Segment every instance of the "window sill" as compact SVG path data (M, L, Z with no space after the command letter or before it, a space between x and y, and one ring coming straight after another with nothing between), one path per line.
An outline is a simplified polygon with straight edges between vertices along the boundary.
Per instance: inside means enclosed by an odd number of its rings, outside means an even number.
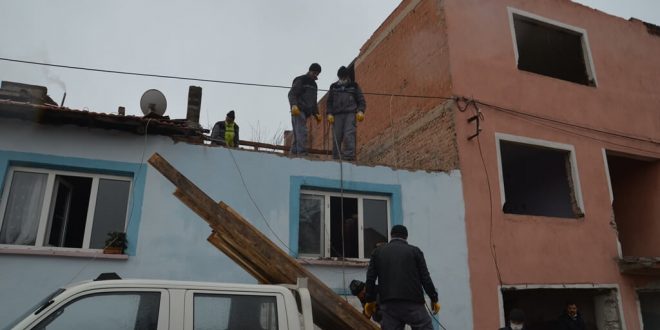
M326 266L331 266L336 267L340 266L347 267L366 267L370 264L368 260L353 259L341 260L334 258L321 258L301 257L296 259L299 263L303 265Z
M511 213L503 213L504 219L512 221L528 221L547 222L570 223L577 223L584 222L585 217L583 215L569 218L565 217L546 216L540 215L534 215Z
M26 255L47 256L69 257L88 258L104 259L127 260L129 255L123 254L105 254L100 250L91 250L69 249L42 248L32 247L16 247L0 246L0 254Z

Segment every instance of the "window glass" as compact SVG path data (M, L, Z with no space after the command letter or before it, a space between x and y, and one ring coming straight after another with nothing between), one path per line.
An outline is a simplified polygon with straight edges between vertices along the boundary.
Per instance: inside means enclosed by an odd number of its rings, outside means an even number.
M99 330L157 330L160 300L160 293L154 292L111 292L84 296L69 303L52 313L34 328L38 330L92 329Z
M36 240L37 231L44 198L44 193L48 174L14 171L6 205L6 209L2 221L2 228L0 231L0 244L29 245L34 245Z
M272 296L230 295L198 294L194 294L194 313L193 322L195 330L219 329L236 330L274 330L278 329L276 298Z
M386 243L388 239L387 200L383 200L365 199L363 200L363 211L364 215L363 220L364 249L363 253L366 258L370 256L372 251L375 249L378 243Z
M124 232L127 213L128 202L130 187L130 182L128 181L105 179L100 179L99 182L94 219L90 244L90 248L95 249L100 249L104 248L107 233L115 231L118 232Z
M324 214L324 196L301 194L300 201L299 243L299 254L318 255L322 254L323 248L323 234L324 228L323 224Z

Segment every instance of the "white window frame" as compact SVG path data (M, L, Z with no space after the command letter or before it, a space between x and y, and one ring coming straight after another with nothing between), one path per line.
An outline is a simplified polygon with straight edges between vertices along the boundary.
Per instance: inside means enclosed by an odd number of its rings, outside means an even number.
M515 142L532 146L536 146L559 150L568 151L570 159L571 175L575 197L577 203L581 213L584 214L585 212L578 171L574 145L572 145L531 138L500 133L495 133L495 141L496 145L499 183L501 202L500 208L502 208L506 201L504 182L503 178L502 157L500 147L500 141Z
M518 67L519 61L519 54L514 23L514 14L521 16L563 29L572 31L581 35L581 40L583 55L588 76L593 82L594 87L598 86L597 78L594 64L592 58L592 54L589 45L589 40L587 31L585 29L570 25L551 19L511 7L507 7L510 28L515 55L516 67Z
M363 202L364 199L377 200L382 200L386 201L387 221L387 228L391 227L391 196L362 194L348 193L332 192L317 190L301 189L300 194L320 196L324 196L323 226L324 230L322 243L323 255L309 254L299 254L300 257L319 257L326 258L331 256L331 225L330 203L331 197L348 198L354 198L358 200L358 228L359 232L358 237L358 256L357 260L367 260L371 256L364 256L364 233ZM346 258L349 259L357 259L355 258ZM389 238L389 231L388 234L388 240Z
M0 229L4 220L10 190L15 171L44 174L48 175L46 183L37 233L36 239L34 245L22 245L0 244L0 247L8 248L31 249L37 248L80 251L87 250L100 251L103 249L93 249L89 248L90 244L98 190L99 182L102 179L116 180L129 182L129 192L123 230L126 231L132 198L134 181L131 177L82 172L45 169L41 168L17 166L12 166L9 170L3 191L0 206ZM92 179L90 194L82 246L81 248L76 248L45 246L44 244L49 224L49 219L54 207L53 198L55 179L57 175L67 176L84 177Z

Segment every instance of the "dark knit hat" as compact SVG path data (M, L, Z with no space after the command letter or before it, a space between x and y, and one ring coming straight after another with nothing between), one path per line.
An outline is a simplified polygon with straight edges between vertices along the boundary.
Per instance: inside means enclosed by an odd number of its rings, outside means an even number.
M359 280L352 280L349 286L351 293L351 294L355 296L359 294L363 289L365 287L365 283Z
M229 118L234 119L235 119L235 114L234 110L232 110L228 112L226 116Z
M312 63L309 68L309 71L317 72L320 73L321 71L321 66L317 63Z
M344 66L341 66L338 70L337 74L338 78L342 79L343 78L347 78L349 75L348 69Z
M397 237L407 239L408 235L408 232L406 227L402 225L396 225L392 227L391 232L391 236L393 237Z
M523 322L525 317L524 314L525 313L521 310L516 308L511 310L509 316L509 320L515 322Z

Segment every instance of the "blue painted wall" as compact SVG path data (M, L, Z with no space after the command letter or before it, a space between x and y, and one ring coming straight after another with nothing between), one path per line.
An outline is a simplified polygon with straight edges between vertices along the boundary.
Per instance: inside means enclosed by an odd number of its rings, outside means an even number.
M295 249L297 242L291 220L296 218L299 187L309 185L336 190L341 175L346 189L367 192L379 192L392 196L391 211L393 223L404 223L409 228L409 242L424 250L431 274L438 289L443 308L440 317L445 327L452 329L472 329L472 322L464 215L460 173L431 173L423 171L401 171L383 167L370 167L344 164L342 174L338 162L309 160L264 153L176 143L165 137L147 137L105 130L93 130L69 126L53 127L3 119L0 123L0 167L0 174L5 175L8 160L23 157L28 161L41 160L61 166L82 167L129 173L136 175L136 189L143 187L141 195L134 191L135 208L129 231L137 236L131 244L131 256L126 260L114 260L51 256L19 255L0 253L0 320L8 320L56 288L74 282L94 278L100 273L114 271L126 278L140 278L255 283L251 277L206 241L211 231L207 224L172 195L175 187L145 162L152 153L158 152L212 198L223 201L236 210L285 251ZM351 279L364 279L367 267L356 267L307 265L310 270L337 292L344 292Z

